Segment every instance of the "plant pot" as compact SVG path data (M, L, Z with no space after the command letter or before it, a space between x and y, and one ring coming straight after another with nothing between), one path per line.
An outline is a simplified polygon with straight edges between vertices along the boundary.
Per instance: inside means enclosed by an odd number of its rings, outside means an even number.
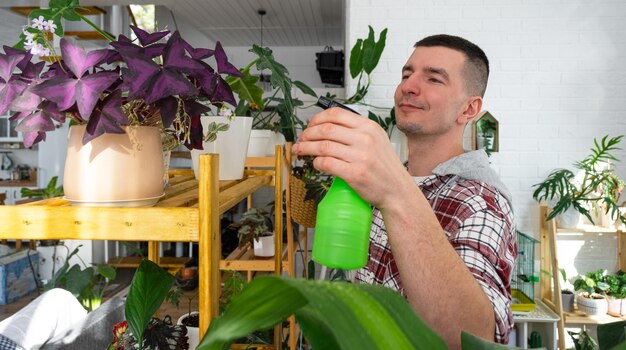
M199 343L199 326L190 326L184 323L188 315L194 316L200 314L196 311L192 311L191 313L187 313L181 316L177 321L177 325L185 325L187 329L187 334L189 346L189 350L195 350Z
M608 303L608 309L607 313L612 316L621 317L622 317L626 315L626 299L607 299Z
M603 315L607 313L608 309L608 305L607 300L603 297L598 299L594 298L585 297L579 294L576 298L577 305L579 311L583 312L588 315Z
M251 130L250 139L247 152L247 157L264 157L269 156L274 154L274 150L273 137L274 132L271 130L255 130Z
M199 178L198 165L199 155L212 153L219 154L219 180L234 180L241 179L243 175L248 146L252 124L252 117L235 117L229 122L227 117L212 116L210 117L202 117L203 132L206 136L210 122L230 124L228 130L217 133L217 139L212 142L203 142L203 150L191 150L192 162L194 173L197 180Z
M157 127L140 126L124 127L126 134L104 134L83 145L82 141L86 126L78 125L70 128L69 135L68 150L66 158L64 176L64 190L66 198L75 205L120 206L142 206L155 204L163 193L163 182L165 171L160 132Z
M314 228L316 223L317 210L317 206L314 200L310 199L305 201L306 191L305 183L302 180L290 174L290 187L291 199L290 204L291 214L293 221L307 228Z
M255 238L253 240L254 255L257 257L273 257L275 254L275 236L273 233L272 235Z
M574 302L575 296L573 295L575 294L570 291L566 291L568 292L562 291L564 292L561 292L562 303L563 311L566 312L572 312L574 309Z

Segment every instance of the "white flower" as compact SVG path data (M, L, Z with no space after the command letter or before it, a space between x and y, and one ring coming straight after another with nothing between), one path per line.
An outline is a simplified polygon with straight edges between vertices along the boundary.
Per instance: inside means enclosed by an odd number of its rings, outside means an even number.
M22 33L26 36L25 37L27 43L32 43L36 35L34 33L30 33L30 32L25 31Z
M46 22L43 16L39 16L38 18L32 20L32 24L31 27L39 30L43 30Z
M44 52L44 48L41 44L37 43L34 43L30 49L30 53L34 55L40 55Z
M218 114L220 116L226 117L230 117L233 115L233 111L227 107L225 106L223 106L219 109Z
M57 27L53 20L48 20L48 21L44 23L44 28L45 26L47 31L48 30L54 34Z
M50 56L51 53L49 48L45 47L43 47L40 52L39 56Z

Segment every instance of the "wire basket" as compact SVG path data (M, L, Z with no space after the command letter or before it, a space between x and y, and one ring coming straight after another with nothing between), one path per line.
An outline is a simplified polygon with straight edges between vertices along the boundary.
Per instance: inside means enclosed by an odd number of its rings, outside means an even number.
M540 242L539 241L517 230L518 256L517 263L514 269L511 282L511 289L517 289L524 293L531 301L534 300L534 293L535 289L534 284L538 280L538 276L533 275L535 270L534 268L535 244Z
M305 183L297 177L290 175L291 177L290 181L291 203L291 214L293 221L307 228L314 228L316 223L317 205L313 199L304 200L306 193Z

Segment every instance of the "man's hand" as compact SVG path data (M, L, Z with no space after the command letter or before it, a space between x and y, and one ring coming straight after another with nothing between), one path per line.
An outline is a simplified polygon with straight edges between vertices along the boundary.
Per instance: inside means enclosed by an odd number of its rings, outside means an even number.
M315 156L314 166L319 170L342 178L368 202L379 208L384 208L386 204L393 202L393 193L407 184L415 184L395 153L386 133L377 123L340 108L331 108L315 115L296 143L293 147L294 154L301 156L306 155Z

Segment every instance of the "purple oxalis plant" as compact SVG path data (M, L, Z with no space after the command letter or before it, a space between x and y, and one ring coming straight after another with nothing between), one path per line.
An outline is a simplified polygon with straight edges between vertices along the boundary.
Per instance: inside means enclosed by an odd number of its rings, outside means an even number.
M72 39L62 38L60 44L62 58L48 65L44 72L45 62L31 63L32 54L26 51L4 46L4 54L0 53L0 114L13 113L11 119L19 121L15 130L23 133L25 146L29 147L45 139L45 132L55 130L55 123L64 123L67 116L79 124L87 124L87 131L83 139L83 144L105 133L124 133L123 125L152 125L174 129L178 139L189 148L202 148L202 128L199 117L210 110L209 105L222 106L226 103L236 105L233 93L223 76L242 76L241 72L229 63L221 44L217 43L214 50L193 47L176 32L165 31L149 33L135 26L130 26L137 38L137 43L122 35L117 40L110 43L113 49L104 49L87 52ZM215 69L204 60L214 57ZM169 35L166 43L160 42Z

